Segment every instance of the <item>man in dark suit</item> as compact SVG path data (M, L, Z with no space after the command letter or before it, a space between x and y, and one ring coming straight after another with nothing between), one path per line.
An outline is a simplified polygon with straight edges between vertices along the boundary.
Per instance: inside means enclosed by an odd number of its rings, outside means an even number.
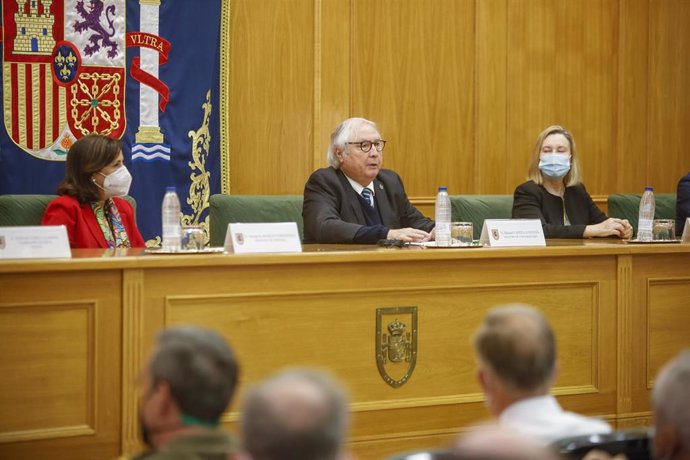
M362 118L350 118L340 124L332 135L327 154L330 167L319 169L312 174L305 185L303 213L305 243L352 243L369 244L385 238L413 242L433 240L434 222L421 214L409 201L400 177L391 170L381 169L385 143L373 122Z
M690 174L688 174L681 178L678 184L677 189L676 218L676 233L679 238L682 234L686 220L690 215Z

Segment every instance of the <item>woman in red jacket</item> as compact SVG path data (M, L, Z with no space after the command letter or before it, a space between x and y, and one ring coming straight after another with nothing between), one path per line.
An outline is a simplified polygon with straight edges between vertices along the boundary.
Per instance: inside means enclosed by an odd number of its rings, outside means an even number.
M42 225L66 225L71 248L116 248L145 247L145 243L137 227L132 206L127 200L118 197L128 194L131 181L131 176L124 165L120 141L100 135L91 134L81 138L72 145L67 155L65 176L58 188L59 197L52 201L47 207L42 220Z

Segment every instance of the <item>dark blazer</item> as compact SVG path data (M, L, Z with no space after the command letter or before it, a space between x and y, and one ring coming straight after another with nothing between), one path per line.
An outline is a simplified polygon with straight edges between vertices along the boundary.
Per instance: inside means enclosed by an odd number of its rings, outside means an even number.
M608 218L595 204L582 183L565 188L563 199L548 192L542 185L538 185L531 180L518 186L514 193L512 213L512 218L531 219L541 219L544 234L546 238L582 238L586 226L603 222ZM564 203L570 225L564 225Z
M304 243L352 243L356 233L366 222L358 196L342 171L327 166L312 173L305 186L303 210L304 230ZM399 175L390 170L381 169L374 181L376 207L380 213L382 224L390 229L410 227L430 232L435 225L433 221L422 215L409 201Z
M685 222L688 217L690 217L690 174L689 174L680 179L677 188L676 217L676 233L677 237L681 236L683 231Z
M50 202L45 211L42 220L42 225L66 225L69 241L71 248L107 248L107 243L93 211L90 203L80 204L76 198L68 195L62 195ZM145 243L136 225L133 209L130 203L124 199L116 197L113 199L119 212L132 247L145 247Z

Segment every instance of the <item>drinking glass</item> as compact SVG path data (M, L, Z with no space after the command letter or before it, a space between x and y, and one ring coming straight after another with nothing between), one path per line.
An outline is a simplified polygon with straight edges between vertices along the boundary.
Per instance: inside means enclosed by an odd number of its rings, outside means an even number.
M675 240L675 219L655 219L653 222L653 240Z
M472 243L473 239L473 224L470 222L451 222L451 233L452 243L459 243L468 244Z
M186 226L182 228L182 233L181 248L184 250L200 251L204 249L205 243L204 233L202 227L198 226Z

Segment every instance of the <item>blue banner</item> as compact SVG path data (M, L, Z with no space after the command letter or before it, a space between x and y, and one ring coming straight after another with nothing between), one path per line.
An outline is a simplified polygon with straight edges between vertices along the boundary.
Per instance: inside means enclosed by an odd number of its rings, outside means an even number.
M64 161L71 143L85 135L94 132L122 139L125 162L134 177L130 194L137 200L137 221L144 238L153 244L159 241L161 222L160 206L166 186L175 185L182 205L183 224L208 226L208 196L220 192L219 94L219 65L221 0L163 0L159 3L129 0L77 0L31 1L2 0L2 75L3 125L0 129L0 194L54 194L64 174Z

